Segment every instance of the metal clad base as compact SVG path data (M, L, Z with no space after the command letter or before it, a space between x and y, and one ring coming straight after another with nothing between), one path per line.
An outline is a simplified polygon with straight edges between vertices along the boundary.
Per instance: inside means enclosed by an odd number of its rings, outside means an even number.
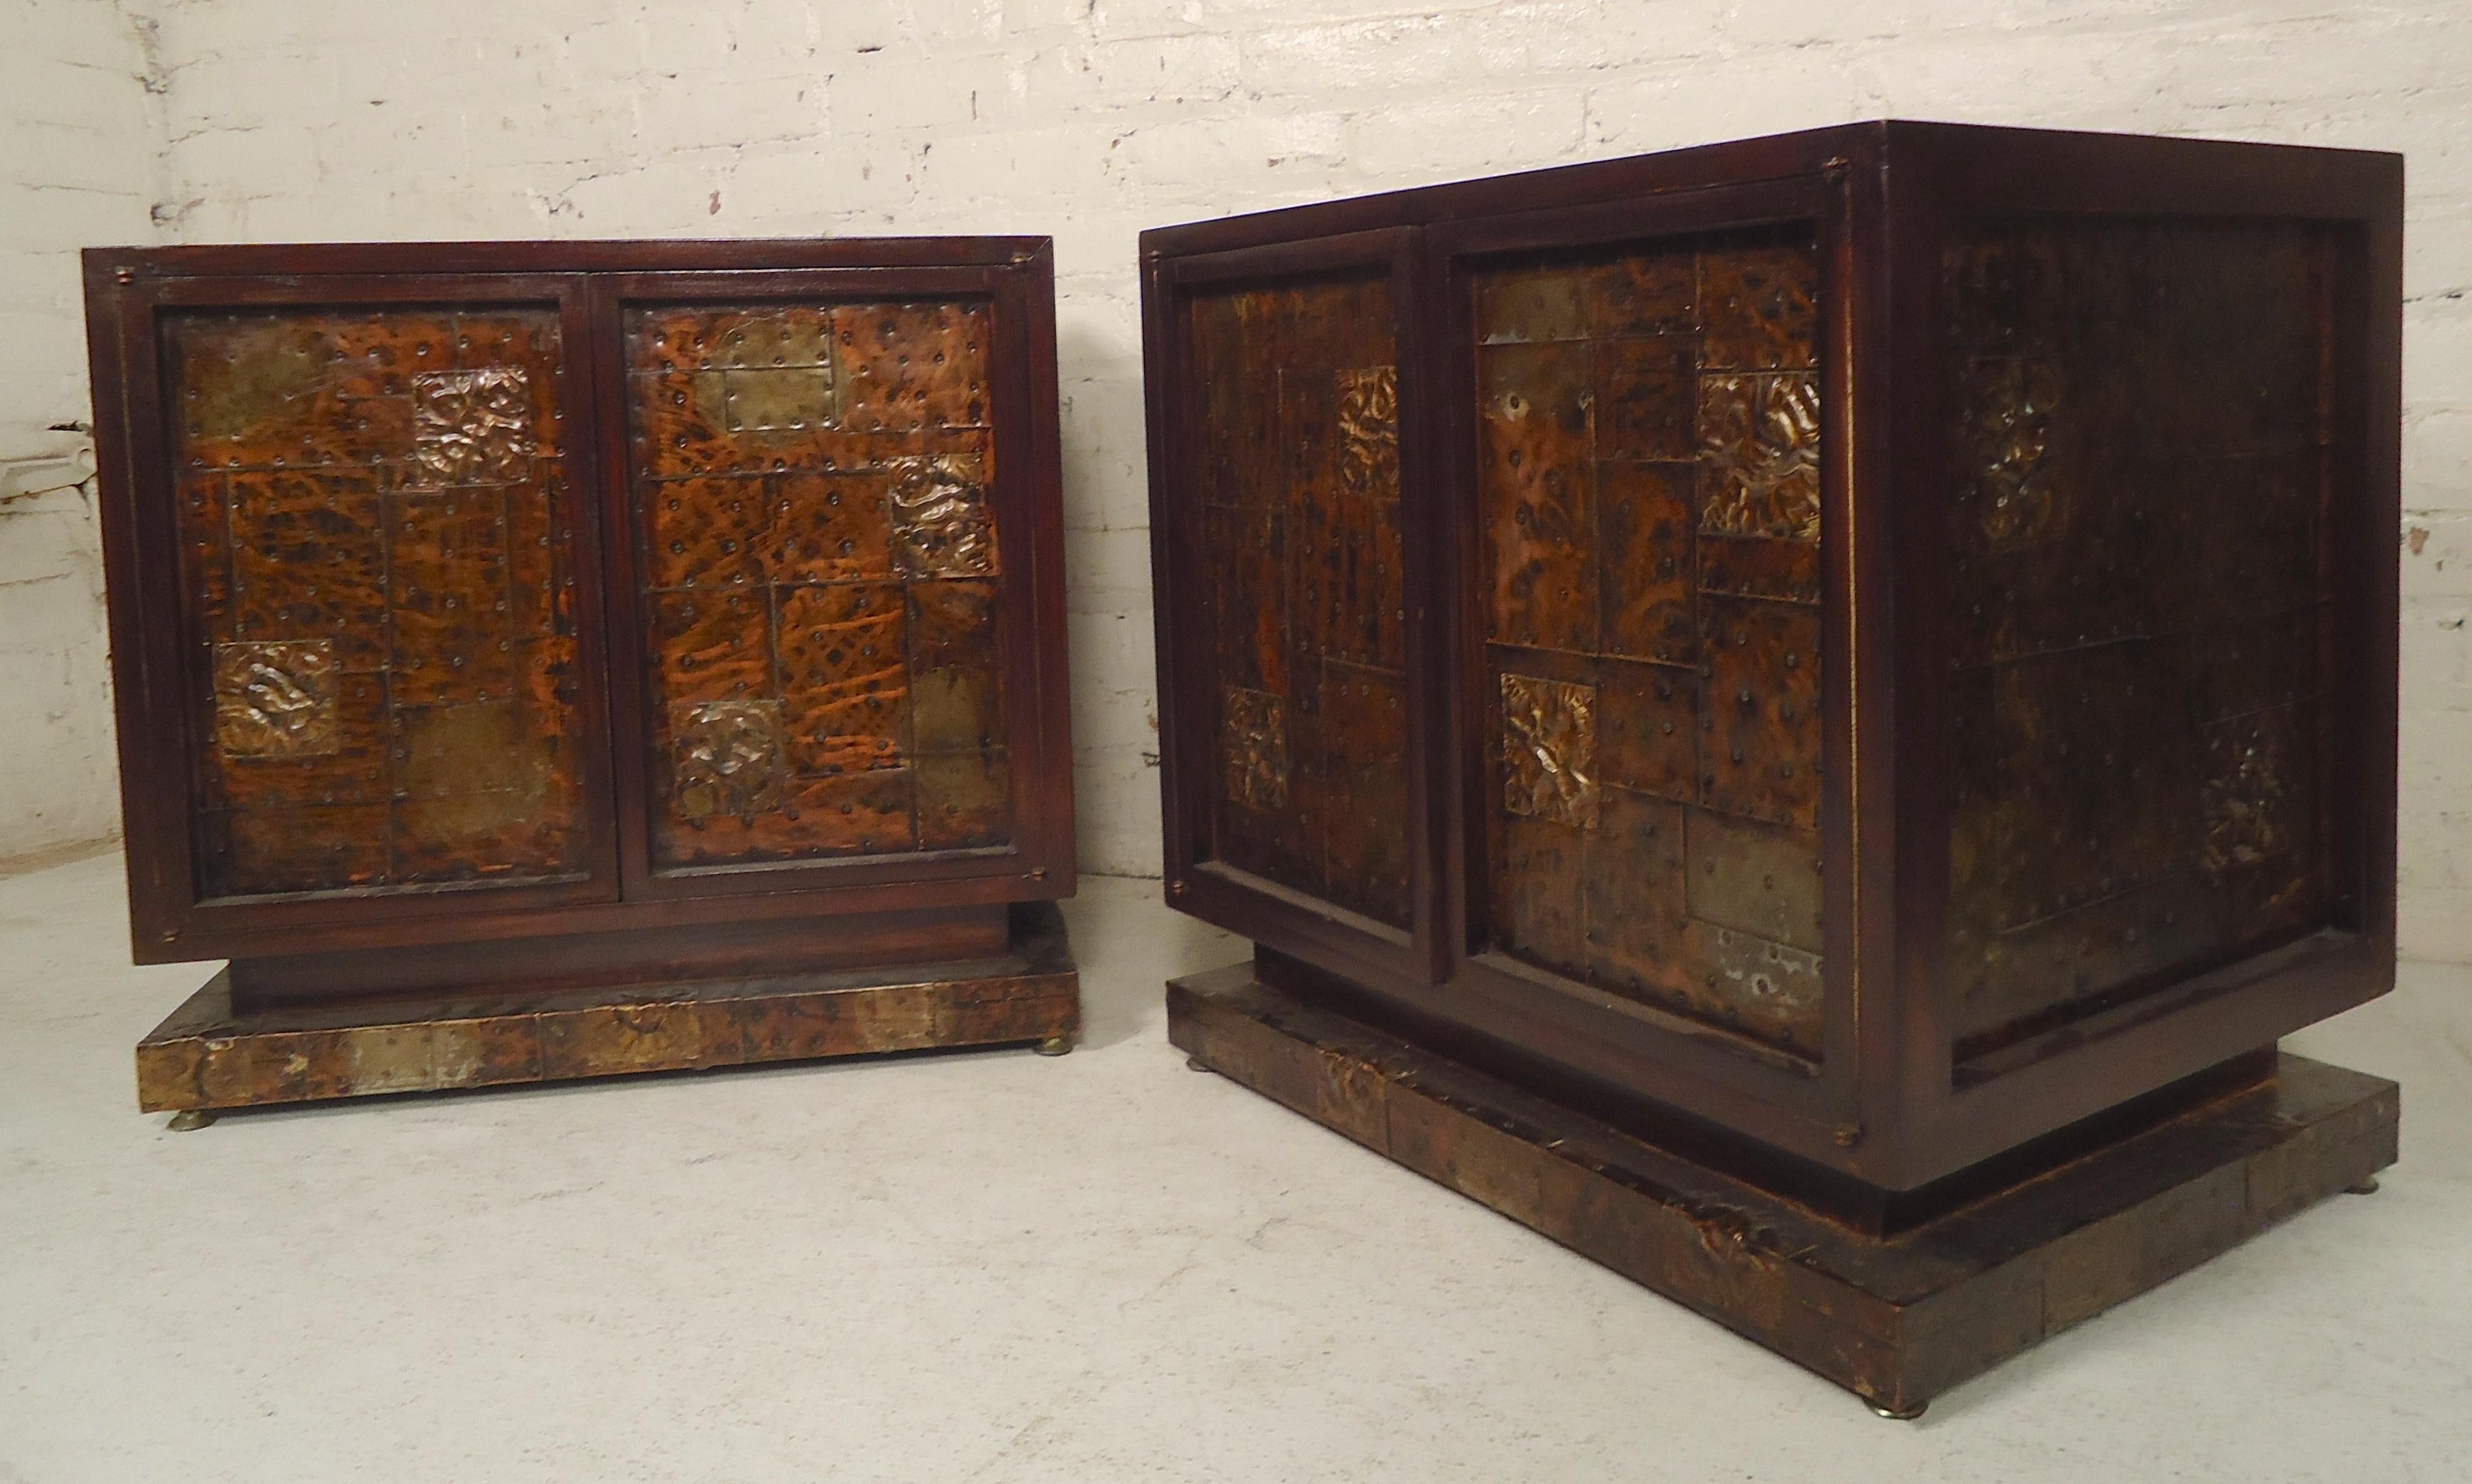
M1717 1321L1859 1395L1886 1416L1913 1417L1934 1397L2061 1329L2154 1287L2322 1198L2361 1185L2396 1158L2397 1085L2293 1055L2280 1055L2273 1078L2202 1105L1889 1239L1866 1235L1474 1069L1262 984L1242 965L1168 983L1170 1041L1207 1066Z
M956 962L669 985L633 985L421 1002L235 1013L227 970L209 983L137 1044L135 1055L140 1110L189 1113L217 1109L974 1045L1030 1042L1069 1047L1079 1031L1078 973L1059 911L1041 901L1019 911L1011 950L1001 956Z

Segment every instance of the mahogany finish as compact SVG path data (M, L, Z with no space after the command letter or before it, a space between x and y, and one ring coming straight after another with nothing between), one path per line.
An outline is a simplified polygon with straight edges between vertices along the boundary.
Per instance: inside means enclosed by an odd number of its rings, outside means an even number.
M1261 982L1715 1159L1874 1230L1916 1218L1920 1193L2088 1146L2106 1113L2218 1066L2268 1067L2252 1052L2392 987L2401 159L2366 153L1889 122L1824 130L1161 228L1142 239L1169 902L1255 941Z
M1004 951L1006 904L1071 895L1073 864L1051 248L1043 237L811 242L320 245L89 251L86 267L135 958L151 963L230 957L235 1013L467 990L516 991L956 960Z

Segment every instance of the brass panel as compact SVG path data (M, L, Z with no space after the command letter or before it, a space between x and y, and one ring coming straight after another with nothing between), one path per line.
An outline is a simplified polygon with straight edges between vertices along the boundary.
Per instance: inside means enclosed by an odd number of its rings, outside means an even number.
M1219 682L1212 853L1230 864L1399 928L1411 922L1407 840L1404 564L1401 546L1396 356L1387 281L1371 275L1201 294L1189 301L1199 387L1193 406Z
M2332 898L2318 821L2324 806L2328 533L2321 520L2329 423L2326 239L2299 223L2023 222L1984 228L1951 246L1943 260L1951 340L1946 527L1953 556L1951 901L1941 981L1963 1057L2326 922Z
M572 535L553 504L566 498L558 392L563 353L553 309L342 313L305 308L173 317L166 329L176 451L185 470L178 506L198 706L214 719L194 838L203 894L329 893L483 876L517 880L563 877L580 870L575 839L583 808L569 739L581 730L573 673ZM490 718L459 766L437 769L439 717Z
M1480 517L1485 534L1491 756L1500 777L1489 812L1491 945L1542 969L1686 1013L1810 1058L1819 1054L1820 436L1816 257L1808 244L1773 237L1684 242L1509 265L1475 275Z
M990 323L985 304L950 303L645 307L627 313L630 441L651 705L644 720L656 760L652 836L656 868L1000 846L1010 840L1012 806L1002 706L1002 586L986 389Z

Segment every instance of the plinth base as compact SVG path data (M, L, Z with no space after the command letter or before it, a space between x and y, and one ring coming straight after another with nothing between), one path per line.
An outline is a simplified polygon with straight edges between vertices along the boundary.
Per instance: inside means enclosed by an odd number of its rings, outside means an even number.
M1012 944L1004 955L962 961L731 980L475 996L468 1000L234 1012L228 971L216 977L137 1044L136 1065L140 1110L200 1115L218 1109L975 1045L1034 1042L1052 1055L1070 1048L1079 1029L1078 973L1060 915L1051 902L1017 909ZM176 1127L202 1127L203 1116L176 1120Z
M1169 1039L1203 1067L1217 1071L1678 1302L1858 1394L1885 1417L1913 1418L1933 1397L2072 1325L2154 1287L2326 1196L2364 1185L2396 1158L2397 1085L2293 1055L2279 1055L2274 1075L1886 1239L1863 1234L1768 1192L1453 1061L1262 984L1242 965L1169 982Z

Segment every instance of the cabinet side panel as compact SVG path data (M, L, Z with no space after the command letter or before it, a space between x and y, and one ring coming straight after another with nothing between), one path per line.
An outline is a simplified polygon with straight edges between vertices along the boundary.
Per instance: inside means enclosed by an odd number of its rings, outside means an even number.
M1817 251L1808 232L1674 241L1497 263L1471 275L1486 660L1481 699L1489 773L1486 939L1494 949L1570 979L1733 1028L1811 1058L1822 1037L1819 892L1820 441Z
M2324 687L2330 632L2329 238L2299 223L2021 221L1978 224L1953 240L1942 263L1949 316L1948 542L1953 574L1951 901L1943 989L1963 1058L2326 924L2329 911Z
M573 536L559 384L565 351L554 308L340 313L321 309L172 315L165 325L186 616L203 737L195 839L202 895L321 894L475 879L562 879L582 874Z
M1398 447L1397 364L1389 279L1370 275L1200 292L1184 300L1195 359L1193 422L1200 511L1209 550L1218 744L1208 766L1213 805L1212 854L1227 864L1399 928L1411 925L1404 617Z
M655 870L1007 845L1014 812L1001 698L1003 644L988 390L989 311L979 301L639 306L625 312L631 482L652 770L651 850Z

